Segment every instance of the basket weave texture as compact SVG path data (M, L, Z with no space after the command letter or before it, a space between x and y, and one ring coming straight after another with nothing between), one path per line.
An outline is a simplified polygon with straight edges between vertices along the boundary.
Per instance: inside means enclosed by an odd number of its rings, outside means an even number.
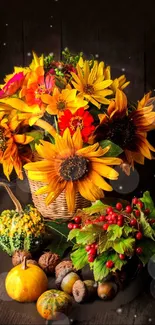
M28 178L30 188L32 197L32 200L35 206L45 219L49 219L53 220L56 219L60 219L63 221L67 221L73 218L74 214L77 209L80 209L91 206L91 202L87 200L80 195L80 193L76 193L75 204L75 210L71 213L68 212L68 209L65 196L65 192L64 191L56 198L54 202L47 206L45 202L46 194L40 195L35 195L35 193L40 187L45 186L45 183L40 182L31 180Z

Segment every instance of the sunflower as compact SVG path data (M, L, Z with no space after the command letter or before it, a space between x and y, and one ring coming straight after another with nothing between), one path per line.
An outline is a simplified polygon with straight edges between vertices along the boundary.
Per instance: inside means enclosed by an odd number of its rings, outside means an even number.
M136 109L130 112L128 109L126 96L121 90L117 89L115 99L116 100L111 102L107 110L107 114L100 114L100 125L96 129L93 136L93 141L110 140L121 147L124 151L128 162L132 166L134 165L134 161L140 164L144 164L144 158L152 159L151 151L155 152L155 148L148 142L147 137L147 132L152 129L152 125L155 121L155 112L153 112L153 105L146 106L148 101L150 97L150 93L144 96L141 101L140 100Z
M24 168L28 171L28 176L30 179L43 182L45 186L39 189L36 194L47 194L46 201L47 205L51 203L59 196L62 191L65 191L66 201L70 212L74 211L75 203L75 193L79 191L82 196L90 201L94 201L103 197L103 190L111 191L112 187L102 178L105 177L114 180L118 178L118 173L112 168L107 165L118 165L122 162L119 158L103 157L109 149L109 147L102 149L97 142L94 145L83 148L83 143L81 133L79 129L74 133L72 138L68 128L66 129L62 137L57 134L55 138L55 145L41 139L41 144L35 146L38 153L43 159L42 161L25 164Z
M60 92L61 91L57 88L54 88L54 90L52 96L45 94L41 96L42 101L48 105L46 109L47 112L52 115L60 115L67 109L69 109L73 114L78 108L83 107L87 108L87 101L84 100L76 95L77 91L74 89L64 89Z
M6 177L10 180L10 174L12 173L13 169L14 168L18 177L23 180L22 169L22 161L24 156L23 153L23 146L24 146L30 143L34 139L30 136L28 136L24 134L19 134L18 135L17 130L20 126L18 122L18 127L14 128L10 122L9 121L7 117L3 117L1 121L0 122L0 162L3 166L3 171ZM28 156L24 158L28 160ZM21 157L20 154L20 148L21 150Z
M104 80L103 68L104 66L103 62L97 63L99 62L95 61L93 66L90 70L90 66L89 61L85 61L82 68L78 63L76 67L77 69L77 75L73 72L71 72L72 78L73 78L72 83L75 89L79 90L79 95L83 97L94 105L100 109L101 104L109 104L110 101L106 98L105 97L112 94L112 90L108 89L107 88L111 85L113 81L111 80Z

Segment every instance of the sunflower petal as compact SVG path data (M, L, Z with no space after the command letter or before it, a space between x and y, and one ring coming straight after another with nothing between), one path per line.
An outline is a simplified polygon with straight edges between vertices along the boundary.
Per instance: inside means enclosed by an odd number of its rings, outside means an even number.
M118 172L114 170L114 169L110 167L105 165L105 164L97 162L91 162L92 168L92 169L100 174L100 175L112 180L116 180L117 179L119 174L118 173Z
M65 189L66 203L67 201L68 210L69 212L73 212L75 208L75 199L76 189L76 185L71 181L69 181L69 183L68 181Z
M102 189L107 191L111 191L113 190L111 186L95 171L93 170L89 173L89 177L95 185Z

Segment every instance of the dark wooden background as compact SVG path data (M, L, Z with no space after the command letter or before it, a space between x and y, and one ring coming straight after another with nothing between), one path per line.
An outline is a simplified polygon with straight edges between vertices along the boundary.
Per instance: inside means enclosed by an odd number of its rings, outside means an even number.
M148 0L143 3L139 0L115 1L96 0L91 2L87 0L48 0L42 1L30 0L24 1L0 0L0 83L6 74L11 73L14 65L27 65L31 62L33 49L38 55L43 53L47 54L54 52L57 59L61 58L61 51L67 46L73 53L83 51L87 58L91 53L100 60L104 60L106 64L111 65L112 73L112 77L119 76L124 72L131 83L126 92L132 101L137 101L143 96L144 92L151 90L153 95L155 94L155 24L154 13L155 9L154 0ZM155 165L154 161L146 161L145 166L136 166L140 177L139 185L132 194L139 195L140 191L148 189L155 198L154 183L155 185ZM153 131L149 136L151 143L155 146L155 132Z

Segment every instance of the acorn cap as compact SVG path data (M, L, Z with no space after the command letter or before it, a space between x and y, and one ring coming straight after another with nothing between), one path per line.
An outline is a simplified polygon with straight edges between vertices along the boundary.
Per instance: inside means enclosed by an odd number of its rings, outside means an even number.
M84 302L87 298L87 288L85 284L82 280L77 280L74 284L72 288L72 293L74 298L77 303L79 303Z
M59 275L57 277L55 282L58 288L61 286L61 283L65 276L73 271L72 270L69 266L67 269L67 267L63 269L62 269L59 271Z
M56 278L60 277L61 279L61 274L64 274L63 278L67 273L68 275L68 272L75 271L76 271L73 265L71 260L64 260L58 264L57 265L55 268L55 274Z

